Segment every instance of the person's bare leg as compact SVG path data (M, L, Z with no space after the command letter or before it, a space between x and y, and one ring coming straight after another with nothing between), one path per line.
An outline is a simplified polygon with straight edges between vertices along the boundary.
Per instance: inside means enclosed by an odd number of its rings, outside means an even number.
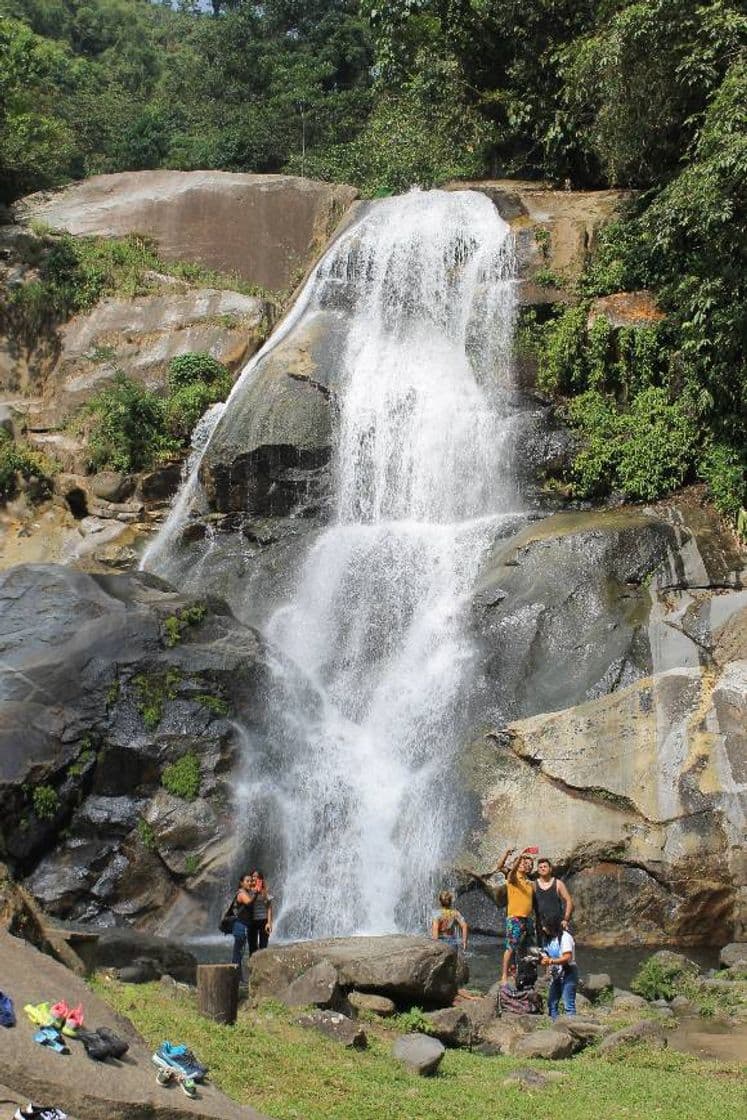
M506 949L503 955L501 984L502 982L504 984L508 982L508 971L513 953L512 949Z

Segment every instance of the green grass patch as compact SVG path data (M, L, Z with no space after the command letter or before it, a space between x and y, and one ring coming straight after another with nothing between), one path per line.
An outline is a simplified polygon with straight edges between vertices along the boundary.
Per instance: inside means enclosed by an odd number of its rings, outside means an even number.
M161 722L164 706L167 701L175 699L177 686L182 676L178 669L169 669L164 672L147 675L140 674L133 678L133 684L136 694L136 704L147 730L154 730Z
M499 1057L484 1058L464 1051L447 1050L438 1077L422 1079L408 1074L391 1060L390 1049L397 1032L383 1024L366 1024L370 1048L364 1052L350 1052L293 1023L293 1014L275 1004L266 1003L256 1010L243 1009L234 1027L221 1026L199 1016L193 995L169 996L156 985L130 986L96 980L95 989L119 1011L129 1016L152 1047L166 1038L185 1042L209 1065L213 1082L233 1098L280 1120L419 1120L429 1116L453 1115L466 1120L587 1120L600 1115L607 1120L680 1120L684 1117L712 1120L739 1115L744 1103L745 1080L735 1067L706 1062L672 1052L632 1048L615 1061L590 1053L566 1062L542 1063ZM504 1077L516 1067L560 1070L566 1075L562 1081L532 1094L501 1084Z
M181 609L173 615L167 616L164 622L164 633L163 640L166 647L172 648L180 642L184 633L188 628L196 626L203 621L207 613L207 607L199 602Z
M188 752L172 763L168 764L164 769L161 776L161 783L168 792L175 796L191 801L199 797L201 778L199 759L194 752Z
M49 785L41 785L34 788L32 796L32 801L34 812L39 820L50 820L54 819L58 812L60 807L59 797L55 789Z
M261 298L274 306L281 305L282 296L232 274L220 273L192 263L167 261L160 257L154 240L135 232L120 239L73 236L67 233L55 233L37 225L36 230L44 239L38 270L38 279L14 290L7 311L8 323L14 336L28 339L81 311L88 309L105 297L132 298L174 289L161 277L174 277L192 288L201 287L232 290ZM93 351L90 359L95 362L110 359L110 354ZM40 254L38 244L32 247L35 256Z

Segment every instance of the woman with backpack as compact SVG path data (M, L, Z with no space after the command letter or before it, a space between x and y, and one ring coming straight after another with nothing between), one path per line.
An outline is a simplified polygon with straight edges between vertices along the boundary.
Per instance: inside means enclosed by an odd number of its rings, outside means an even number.
M242 971L242 963L244 950L248 939L253 917L253 908L256 896L254 885L254 879L252 874L246 874L241 877L233 904L233 922L232 933L234 941L232 963L237 965L239 970L239 980L243 980Z
M576 1014L575 1002L578 983L578 969L575 959L575 941L571 934L562 928L561 920L556 916L545 920L543 927L543 954L540 959L540 964L548 967L551 981L548 993L548 1012L553 1022L558 1018L560 1002L562 1002L566 1015L571 1016Z
M261 870L253 870L252 875L252 889L254 893L254 903L248 938L250 956L259 949L263 949L267 947L272 930L273 914L272 906L273 898L269 891L267 882Z

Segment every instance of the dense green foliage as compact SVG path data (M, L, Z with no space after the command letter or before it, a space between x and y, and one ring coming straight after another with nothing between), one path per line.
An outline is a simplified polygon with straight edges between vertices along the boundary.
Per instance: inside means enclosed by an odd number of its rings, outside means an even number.
M168 764L164 769L161 776L162 785L171 794L189 801L195 800L199 794L201 778L199 760L196 754L188 752L172 763Z
M582 396L571 411L588 453L576 468L575 488L601 495L616 487L633 496L654 495L691 478L707 480L722 510L732 515L744 501L743 476L747 398L747 12L739 0L435 0L287 0L151 3L145 0L0 0L0 196L4 199L96 172L160 167L297 172L351 181L369 195L461 177L517 174L580 187L627 186L644 190L586 273L582 294L588 297L625 288L652 287L667 315L666 330L610 339L602 326L581 330L582 311L568 312L546 345L545 387L562 398ZM64 240L51 263L17 295L17 314L30 328L50 310L69 313L112 287L101 261L84 263ZM184 386L172 409L168 430L179 440L210 400L205 378ZM666 460L644 486L645 457L623 445L642 442L650 422ZM600 457L598 445L614 420L614 453ZM685 455L681 442L694 431L696 445Z
M74 428L86 435L89 464L96 469L109 468L125 472L150 468L160 460L177 454L188 445L194 426L209 406L225 398L231 390L232 380L227 367L206 353L189 353L172 359L168 371L168 394L163 397L120 372L115 375L113 383L95 394L83 407L74 422Z
M40 500L47 497L51 491L51 480L55 467L41 454L35 451L23 442L13 440L6 431L0 429L0 503L16 496L21 478L27 485L27 490L32 500Z
M41 236L28 244L26 262L36 269L37 278L6 293L0 292L0 324L14 337L31 341L41 332L79 312L88 309L105 296L133 297L158 291L163 276L174 277L191 286L207 286L220 289L227 288L272 299L270 294L233 276L226 276L187 262L167 262L160 257L152 240L135 233L120 239L74 237L68 234L52 234L42 231Z

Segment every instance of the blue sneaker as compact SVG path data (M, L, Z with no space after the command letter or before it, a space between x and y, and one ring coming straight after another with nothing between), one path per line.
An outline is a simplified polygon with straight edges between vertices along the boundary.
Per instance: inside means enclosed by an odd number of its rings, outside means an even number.
M172 1045L169 1041L164 1041L155 1053L170 1067L188 1078L196 1081L203 1079L209 1070L197 1060L192 1052L184 1045Z
M15 1026L16 1022L16 1018L14 1009L13 1000L0 990L0 1025L9 1028Z

